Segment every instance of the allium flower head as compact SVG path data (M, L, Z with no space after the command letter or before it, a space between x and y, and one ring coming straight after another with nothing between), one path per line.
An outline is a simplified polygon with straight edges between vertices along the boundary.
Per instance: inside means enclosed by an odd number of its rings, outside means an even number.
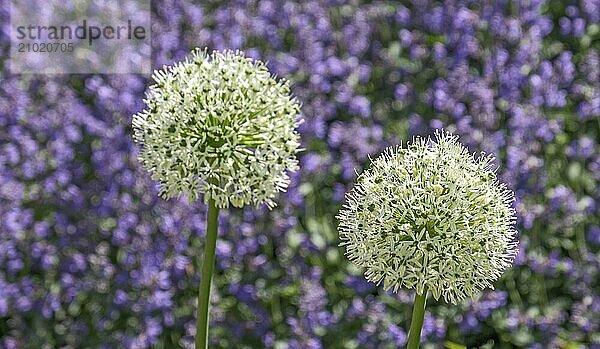
M338 215L341 245L345 246L348 258L359 266L364 267L367 279L395 292L401 287L415 289L419 295L430 289L435 299L443 295L445 301L454 303L467 297L471 297L480 290L490 286L512 262L516 253L513 200L513 193L503 184L498 182L493 164L494 157L490 155L474 158L456 137L443 131L436 133L435 141L418 137L405 147L400 146L389 148L372 162L371 168L359 175L356 186L346 195L347 202Z
M247 58L239 51L214 52L210 55L204 50L195 49L189 58L182 62L155 72L153 76L156 84L151 86L145 100L147 108L133 117L134 139L143 145L140 158L144 165L151 173L153 179L161 181L161 195L166 198L184 194L193 202L202 193L206 202L212 197L218 207L237 206L266 203L271 208L274 204L272 199L278 192L286 189L290 179L285 171L295 171L298 166L296 155L299 144L299 135L296 130L300 108L299 104L290 94L289 81L276 80L269 72L264 63Z

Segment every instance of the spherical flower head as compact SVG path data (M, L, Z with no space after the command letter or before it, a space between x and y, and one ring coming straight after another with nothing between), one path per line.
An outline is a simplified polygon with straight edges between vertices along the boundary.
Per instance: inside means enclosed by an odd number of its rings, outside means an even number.
M150 87L145 100L147 108L133 117L134 139L143 145L140 156L142 163L161 184L161 196L168 198L185 194L190 201L195 201L203 193L205 202L212 198L218 207L253 205L265 203L270 207L274 206L273 198L280 191L284 191L290 182L286 171L297 171L298 165L296 154L301 140L296 129L299 123L300 105L290 94L289 82L284 80L277 81L269 72L264 63L247 58L239 51L212 52L196 49L185 61L155 72L152 76L156 83Z
M444 301L455 303L487 287L493 288L492 284L511 263L516 253L513 200L513 193L497 180L493 156L483 154L477 158L458 142L458 137L442 131L436 131L435 141L418 137L405 147L400 146L389 148L372 162L371 168L359 175L356 185L346 196L346 202L338 216L341 245L346 247L346 254L351 261L363 268L367 279L395 292L400 288L415 289L418 295L429 289L437 301L443 294Z

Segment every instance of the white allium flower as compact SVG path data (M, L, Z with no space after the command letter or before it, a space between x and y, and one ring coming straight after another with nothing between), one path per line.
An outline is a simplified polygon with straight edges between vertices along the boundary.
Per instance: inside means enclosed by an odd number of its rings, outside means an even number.
M299 167L296 155L301 140L296 129L299 123L300 105L290 94L289 82L284 80L277 81L269 72L264 63L247 58L241 51L214 52L210 55L204 50L195 49L187 60L154 72L153 78L157 84L151 86L145 100L147 108L133 117L134 139L143 145L140 158L144 165L161 184L161 195L167 199L184 193L190 201L196 200L201 193L207 203L213 197L217 207L223 207L265 203L270 207L274 206L272 198L280 191L284 191L290 182L286 171L294 171Z
M492 284L512 262L516 253L513 200L513 193L502 183L498 182L493 164L494 157L489 155L476 158L458 141L458 137L442 131L436 133L435 141L418 137L405 147L400 146L389 148L372 162L371 168L359 175L356 185L346 196L347 201L338 215L341 245L345 246L348 258L360 267L364 267L367 279L395 292L400 288L415 289L418 295L429 289L437 301L442 295L445 301L455 303L487 287L493 288Z

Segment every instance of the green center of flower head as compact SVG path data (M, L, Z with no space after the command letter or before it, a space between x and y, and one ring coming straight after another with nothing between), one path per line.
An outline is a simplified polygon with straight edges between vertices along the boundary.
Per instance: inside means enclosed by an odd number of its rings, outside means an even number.
M192 120L188 121L185 125L179 132L180 136L180 145L185 146L192 145L198 150L207 154L215 153L220 154L225 146L230 147L242 147L243 151L243 158L247 158L252 153L259 147L265 144L265 140L263 136L249 133L239 129L231 133L231 123L226 119L221 119L212 117L207 119L204 123L198 123ZM210 156L209 162L223 160L223 158ZM176 132L176 127L173 125L171 131Z
M204 124L197 124L193 121L188 121L185 127L180 131L181 143L182 146L186 146L188 142L195 140L199 150L202 151L207 151L210 149L218 149L227 143L226 135L221 125L215 125L212 126ZM175 127L173 126L173 131L175 131ZM210 123L214 124L214 122Z
M289 82L273 78L264 64L246 57L239 51L214 52L210 55L206 51L196 50L187 60L156 72L153 76L156 82L150 89L145 102L149 108L134 116L135 140L144 145L140 157L146 167L161 184L161 195L167 198L185 193L192 202L202 193L205 201L213 197L218 207L237 206L265 203L270 207L274 205L272 198L289 184L289 178L286 172L297 169L297 160L295 156L299 146L299 135L296 130L300 108L296 100L290 96Z
M207 146L202 150L206 150L209 147L214 149L218 149L227 143L226 137L226 133L223 129L223 125L218 125L210 127L205 126L200 128L200 134L205 136L203 143Z

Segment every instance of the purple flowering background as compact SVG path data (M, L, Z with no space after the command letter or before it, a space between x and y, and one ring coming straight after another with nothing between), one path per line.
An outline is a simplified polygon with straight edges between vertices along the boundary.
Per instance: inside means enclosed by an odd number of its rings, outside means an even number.
M369 283L345 260L337 238L335 216L356 175L368 164L368 158L392 144L443 127L459 135L470 150L497 154L500 176L515 192L521 245L514 267L477 299L454 306L429 300L422 337L425 348L468 346L486 348L600 348L600 1L389 1L200 1L153 1L153 67L181 60L193 47L245 50L248 56L265 60L272 71L293 81L293 92L303 104L301 169L275 209L231 209L221 215L211 318L211 348L396 348L405 346L413 293L387 293ZM165 201L157 197L157 186L136 159L139 149L132 141L131 115L143 109L142 97L151 79L136 75L12 76L2 60L0 69L0 348L192 348L198 279L196 268L203 242L205 205L179 200ZM0 0L0 56L8 56L8 2Z

